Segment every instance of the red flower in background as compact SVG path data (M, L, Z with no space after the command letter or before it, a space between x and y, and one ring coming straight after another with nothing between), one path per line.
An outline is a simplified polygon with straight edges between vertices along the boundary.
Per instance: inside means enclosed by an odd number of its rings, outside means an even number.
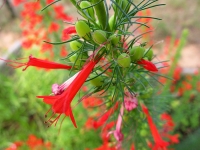
M38 139L35 135L29 135L29 137L26 143L27 143L27 145L31 148L29 149L34 149L36 147L42 146L43 144L43 140L42 139Z
M164 112L161 116L161 120L167 121L166 122L164 125L165 130L169 131L173 129L175 125L173 121L171 116L169 114L165 113Z
M83 104L84 108L95 107L103 103L104 102L100 99L95 97L88 97L84 99L83 100Z
M164 141L161 137L161 135L160 135L156 126L153 121L152 117L150 115L147 107L143 104L140 106L142 107L142 111L143 111L147 118L148 123L153 137L155 143L152 147L152 150L162 150L160 149L166 150L166 149L169 144L168 142Z
M68 53L65 46L63 46L61 48L60 55L61 57L65 57L69 54Z
M4 150L18 150L18 147L19 149L22 145L23 147L24 142L20 141L17 141L13 143L9 146L11 147L9 147Z
M118 103L114 103L116 104L112 107L105 113L96 121L93 123L95 124L93 124L95 129L96 129L102 126L114 112L118 107Z
M21 149L22 146L26 146L30 149L28 150L40 150L44 149L47 150L51 150L52 148L52 144L49 142L44 142L42 139L38 138L34 135L29 135L29 136L26 142L19 141L12 143L10 147L9 147L4 150L17 150Z
M13 5L16 6L26 1L24 0L13 0Z
M173 77L175 81L178 81L180 79L182 71L182 68L180 67L176 67L176 69L175 69Z
M72 21L72 17L71 17L64 13L64 7L60 5L55 5L54 7L54 11L56 15L56 18L59 19L66 21Z
M46 3L49 4L55 1L53 0L46 0Z
M48 32L49 30L50 34L51 32L55 32L59 30L59 24L52 22L49 26Z

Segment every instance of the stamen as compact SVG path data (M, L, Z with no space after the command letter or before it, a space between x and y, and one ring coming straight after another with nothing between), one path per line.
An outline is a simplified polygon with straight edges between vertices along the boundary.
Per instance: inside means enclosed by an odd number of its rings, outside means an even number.
M49 113L52 108L48 108L50 109L45 113L45 118L46 118L48 113Z
M52 116L46 121L44 122L46 123L51 122L51 119L57 114L53 112Z

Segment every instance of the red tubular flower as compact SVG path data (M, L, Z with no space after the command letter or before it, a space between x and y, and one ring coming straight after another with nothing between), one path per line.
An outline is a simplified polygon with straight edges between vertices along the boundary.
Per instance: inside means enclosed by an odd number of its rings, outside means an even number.
M163 126L164 129L165 127L165 131L168 131L173 130L173 129L175 125L173 121L171 116L169 115L170 114L165 113L161 114L161 120L167 121L166 122Z
M138 64L142 65L145 69L153 72L157 72L158 70L155 65L151 62L143 59L142 59L136 63L138 63Z
M161 150L161 149L165 150L169 144L169 143L163 140L160 135L156 126L153 121L152 117L150 115L147 107L143 104L140 106L142 107L142 111L143 111L147 118L148 123L153 137L155 144L153 148L153 150Z
M29 61L25 63L14 61L9 60L5 60L1 58L0 59L1 60L3 60L4 61L9 63L7 64L14 68L19 68L25 66L25 68L23 68L23 72L24 71L30 66L42 68L47 69L67 69L67 70L71 69L71 66L66 65L53 62L46 60L39 59L34 57L31 54L29 57Z
M77 127L73 114L71 108L71 103L76 94L84 83L86 79L87 79L94 67L98 61L94 61L92 60L85 65L76 77L63 93L59 95L51 96L36 96L39 98L43 98L43 101L48 104L52 105L52 109L54 113L53 116L56 113L60 115L53 121L49 120L48 123L49 121L52 125L55 121L57 122L61 114L66 114L64 115L69 116L74 126Z
M96 129L103 125L114 112L118 107L118 103L117 103L105 113L96 121L95 121L93 125L94 125L94 129L95 127Z

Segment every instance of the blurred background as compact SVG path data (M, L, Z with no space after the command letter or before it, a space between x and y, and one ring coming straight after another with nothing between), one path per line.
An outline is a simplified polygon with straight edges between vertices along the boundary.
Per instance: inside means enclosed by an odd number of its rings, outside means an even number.
M163 93L171 96L168 105L168 112L173 118L175 125L174 133L179 134L180 142L173 147L177 150L198 150L200 146L199 140L200 138L200 100L199 92L200 80L199 72L200 62L199 60L200 56L200 19L198 14L200 14L200 0L185 1L179 0L159 0L158 3L165 3L165 6L152 8L148 15L161 18L161 21L152 20L148 22L153 26L153 32L150 37L145 37L144 40L155 42L154 49L157 55L157 59L169 60L170 67L162 72L160 72L176 80L160 81L168 88L164 88ZM22 73L22 68L14 70L7 65L4 61L0 61L0 149L4 149L17 141L41 141L38 139L43 139L43 144L48 150L48 142L52 143L52 149L71 149L80 150L88 148L93 149L101 145L100 130L88 129L85 124L87 120L88 112L84 110L83 106L79 105L75 112L78 122L79 129L74 129L71 124L68 118L64 121L60 132L58 133L60 126L47 128L44 124L44 116L49 107L44 104L41 100L36 98L37 95L46 95L51 93L51 85L56 82L61 83L67 79L68 75L62 71L55 71L40 70L32 68ZM56 41L63 41L70 38L64 35L62 31L69 25L63 21L73 22L77 20L78 13L72 5L67 1L60 2L44 11L40 11L43 7L52 2L51 0L41 0L37 6L34 0L30 1L26 0L0 0L0 58L7 59L14 59L26 57L33 53L35 56L58 60L68 54L68 45L50 46L41 41L47 40ZM188 36L184 36L183 31L188 31ZM76 138L83 136L85 138Z

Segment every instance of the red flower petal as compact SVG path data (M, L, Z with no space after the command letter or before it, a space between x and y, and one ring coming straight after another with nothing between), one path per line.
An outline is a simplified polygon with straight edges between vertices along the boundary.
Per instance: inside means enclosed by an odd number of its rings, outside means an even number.
M143 59L142 59L136 63L138 63L138 64L142 65L145 69L150 71L157 72L158 70L155 65L151 62Z

